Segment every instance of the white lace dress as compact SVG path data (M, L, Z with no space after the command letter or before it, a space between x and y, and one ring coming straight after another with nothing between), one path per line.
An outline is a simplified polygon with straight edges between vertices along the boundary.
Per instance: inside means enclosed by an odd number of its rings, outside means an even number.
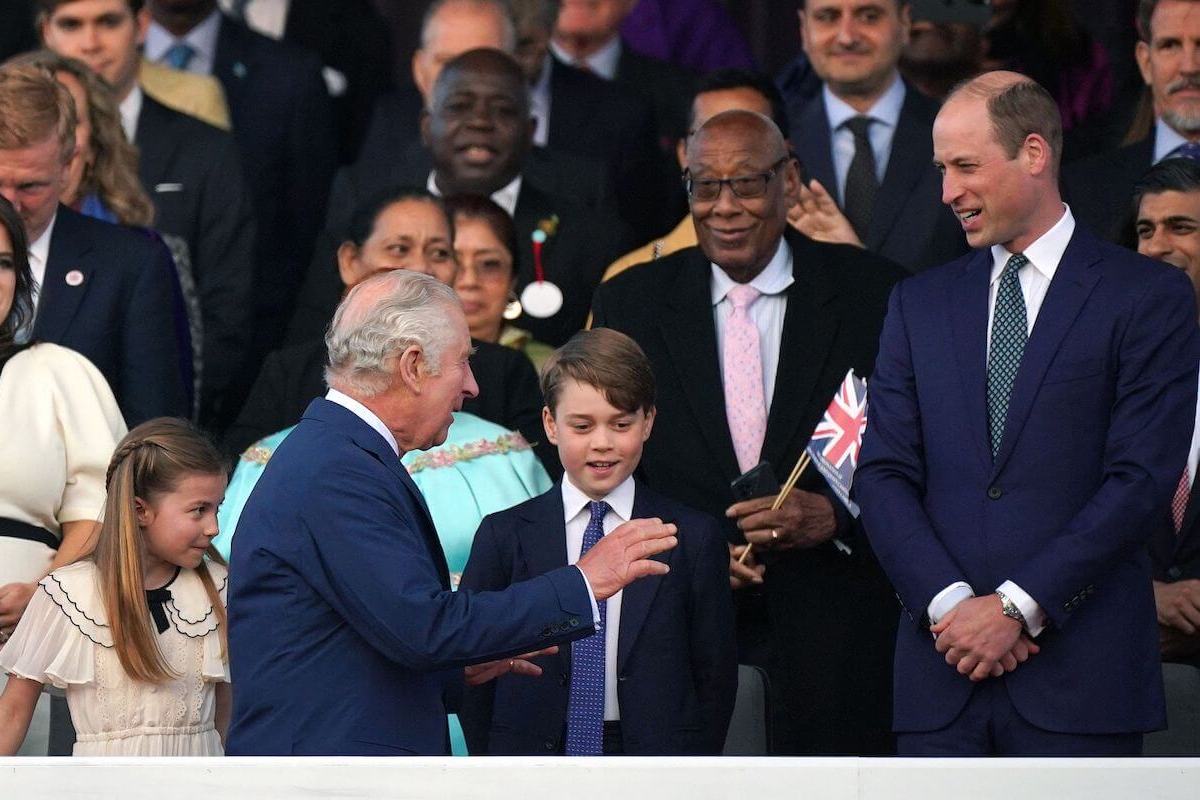
M77 736L74 756L221 756L224 752L214 725L216 683L230 681L227 661L222 658L217 616L196 571L183 568L167 588L172 599L164 605L169 626L156 637L167 662L178 677L161 684L138 683L126 675L115 652L93 561L83 561L58 569L42 580L10 640L0 651L0 671L64 688ZM211 562L207 566L225 602L227 578L225 567Z

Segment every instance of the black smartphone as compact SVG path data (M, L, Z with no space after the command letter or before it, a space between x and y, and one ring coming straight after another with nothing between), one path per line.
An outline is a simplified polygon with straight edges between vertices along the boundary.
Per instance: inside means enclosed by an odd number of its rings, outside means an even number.
M736 502L767 496L777 495L781 487L769 462L763 461L731 482L731 489Z

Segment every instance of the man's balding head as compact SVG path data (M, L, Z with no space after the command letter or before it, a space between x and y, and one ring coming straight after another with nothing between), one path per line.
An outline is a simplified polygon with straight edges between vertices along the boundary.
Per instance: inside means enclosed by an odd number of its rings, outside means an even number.
M952 90L944 103L948 104L958 99L973 99L983 101L995 140L1014 158L1029 135L1036 134L1045 140L1051 149L1053 173L1057 178L1063 146L1063 137L1061 115L1053 98L1039 83L1017 72L999 70L982 74L965 82Z
M529 100L523 72L512 56L493 49L478 49L464 53L448 62L434 86L428 113L421 120L422 137L433 157L436 180L443 194L467 193L489 195L512 181L519 173L532 141L533 123L529 114Z
M448 62L463 53L473 49L490 48L513 54L516 46L516 26L507 5L501 0L437 0L428 9L423 21L421 33L421 47L413 54L412 67L414 81L428 106L437 77Z
M705 121L691 138L687 153L689 167L685 174L689 187L689 200L700 247L709 259L720 267L736 282L748 282L761 272L777 251L787 223L788 200L798 192L799 177L795 163L789 156L783 137L778 128L768 117L751 111L736 109L720 113Z

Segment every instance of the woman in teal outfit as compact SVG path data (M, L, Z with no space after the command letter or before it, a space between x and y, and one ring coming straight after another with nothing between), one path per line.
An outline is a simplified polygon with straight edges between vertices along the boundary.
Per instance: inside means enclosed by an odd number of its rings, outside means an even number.
M426 451L410 451L401 460L425 498L442 544L455 590L470 552L473 536L484 516L513 506L548 490L552 483L545 470L522 436L468 413L456 412L446 443ZM293 428L289 427L262 439L242 454L227 489L218 517L220 533L212 543L227 559L241 512L272 454ZM466 746L456 718L451 716L452 750L455 755L467 755Z

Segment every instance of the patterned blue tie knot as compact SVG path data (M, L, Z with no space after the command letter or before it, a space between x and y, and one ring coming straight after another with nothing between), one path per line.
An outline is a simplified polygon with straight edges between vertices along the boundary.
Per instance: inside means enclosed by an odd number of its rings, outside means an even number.
M186 70L189 64L196 53L195 48L185 42L175 42L165 53L163 57L164 61L171 67L178 70Z
M1180 157L1187 158L1200 162L1200 143L1194 142L1187 142L1173 150L1163 159Z

